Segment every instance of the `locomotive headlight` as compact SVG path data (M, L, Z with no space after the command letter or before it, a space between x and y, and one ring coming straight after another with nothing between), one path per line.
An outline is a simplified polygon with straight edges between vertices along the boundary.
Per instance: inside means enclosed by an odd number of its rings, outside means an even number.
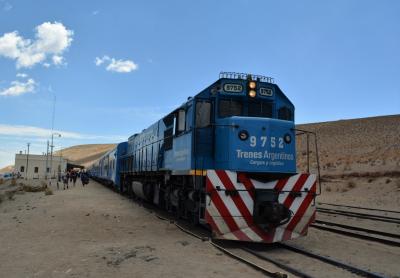
M256 87L256 82L252 81L250 81L248 85L249 88L254 90Z
M290 135L291 134L286 134L285 133L284 138L285 143L289 144L290 143L292 139Z
M248 94L250 95L248 96L252 98L256 97L256 91L254 90L250 90Z
M241 130L238 135L240 140L244 141L247 140L247 139L249 136L248 132L245 130Z

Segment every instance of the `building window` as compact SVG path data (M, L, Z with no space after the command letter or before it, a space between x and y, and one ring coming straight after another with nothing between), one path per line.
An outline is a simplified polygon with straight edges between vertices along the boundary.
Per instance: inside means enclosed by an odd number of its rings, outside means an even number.
M24 166L21 166L20 168L20 172L24 172Z
M38 173L39 169L38 167L34 167L34 173Z
M50 168L48 166L46 171L47 171L48 174L50 172Z

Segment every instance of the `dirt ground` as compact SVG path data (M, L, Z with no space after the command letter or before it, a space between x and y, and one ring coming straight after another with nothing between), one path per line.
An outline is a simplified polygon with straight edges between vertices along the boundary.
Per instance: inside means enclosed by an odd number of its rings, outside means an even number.
M262 274L214 249L209 243L198 240L182 232L174 225L157 218L147 210L133 202L92 181L83 189L80 183L66 191L53 189L54 195L45 196L44 192L17 194L10 200L3 200L0 204L0 277L203 277L263 277Z
M322 194L316 199L320 202L323 202L344 205L383 209L400 211L400 177L379 177L375 178L365 177L358 177L356 178L347 178L327 179L322 182Z
M0 233L0 277L203 277L264 277L262 274L214 249L209 243L203 242L184 233L171 223L159 219L152 213L135 202L128 199L93 181L85 188L78 182L67 190L57 190L53 184L53 195L46 195L42 192L33 193L20 191L11 196L3 193L13 188L9 182L0 186ZM342 260L394 278L400 270L397 263L400 256L400 249L372 243L311 229L307 237L290 242L306 249ZM344 182L330 184L331 189L328 193L325 188L320 201L340 203L352 202L359 205L367 205L368 201L363 192L367 188L358 184L350 188ZM309 259L277 249L269 254L296 267L304 266L304 270L314 274L325 273L320 277L335 277L336 273L341 273L339 277L354 277L351 273L336 269L329 272L329 266L322 264L310 264ZM384 178L374 180L383 190L382 197L382 207L389 208L388 202L397 188L397 181L387 183ZM27 182L37 186L43 185L41 181ZM370 195L369 202L380 196ZM380 203L375 201L374 206Z

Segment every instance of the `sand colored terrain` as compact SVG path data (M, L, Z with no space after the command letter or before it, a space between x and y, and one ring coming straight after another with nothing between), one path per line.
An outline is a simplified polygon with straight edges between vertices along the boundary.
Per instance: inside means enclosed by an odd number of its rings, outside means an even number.
M318 199L319 201L339 204L343 204L399 210L400 206L400 115L387 116L310 124L298 125L297 128L316 132L318 140L319 158L322 181L322 194ZM297 140L298 170L304 172L307 168L307 152L305 136ZM310 141L310 171L316 173L316 161L314 141Z
M392 116L387 116L357 119L299 125L298 124L297 128L316 132L318 141L320 164L323 175L328 176L356 175L359 173L366 175L370 174L378 176L387 175L392 171L396 171L400 173L400 115L394 115ZM299 139L297 144L298 156L298 165L300 169L305 169L306 163L306 141L304 137ZM310 145L312 166L316 167L315 158L315 146L312 141Z
M2 173L6 173L13 172L14 170L14 165L11 165L7 166L3 168L0 169L0 174Z
M70 147L57 152L56 151L56 155L61 155L66 158L73 163L85 166L87 166L91 164L100 158L104 154L108 151L114 148L117 144L86 144L84 145L79 145Z

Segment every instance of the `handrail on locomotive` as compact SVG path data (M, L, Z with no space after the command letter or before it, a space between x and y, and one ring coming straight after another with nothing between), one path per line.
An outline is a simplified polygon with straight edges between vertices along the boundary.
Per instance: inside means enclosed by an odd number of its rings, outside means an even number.
M294 128L291 130L297 131L296 136L301 136L306 135L306 139L307 159L307 173L310 173L310 136L311 134L314 138L315 151L315 155L317 166L318 186L319 192L315 195L321 195L322 190L321 189L321 176L320 171L319 156L317 138L317 134L314 132L301 129Z
M269 83L274 84L274 78L266 76L250 74L246 73L228 72L220 72L219 76L220 80L221 78L234 79L251 80L256 81L265 82Z

